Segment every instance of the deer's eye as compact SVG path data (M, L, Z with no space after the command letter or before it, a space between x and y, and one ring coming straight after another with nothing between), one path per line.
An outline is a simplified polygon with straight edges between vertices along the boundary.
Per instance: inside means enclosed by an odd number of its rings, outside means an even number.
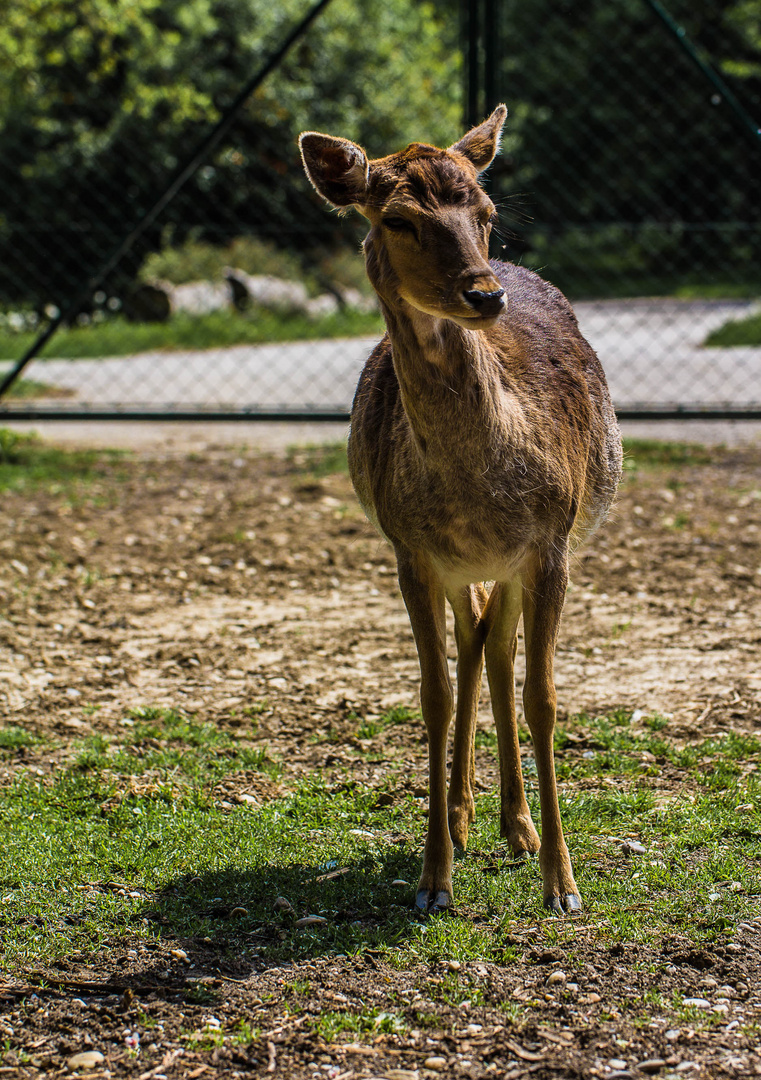
M412 235L416 235L416 230L413 224L408 220L398 216L391 215L382 219L383 226L393 232L406 232Z

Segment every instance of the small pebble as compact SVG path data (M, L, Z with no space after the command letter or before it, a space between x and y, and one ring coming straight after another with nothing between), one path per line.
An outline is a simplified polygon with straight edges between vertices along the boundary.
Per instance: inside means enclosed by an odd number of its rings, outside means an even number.
M182 949L177 948L171 950L170 954L173 958L184 961L188 959L188 954Z
M461 964L458 960L447 961L447 966L450 971L459 971L461 968Z
M274 909L276 912L293 914L294 910L291 904L285 897L279 896L274 903Z
M396 879L391 883L393 887L404 888L409 886L410 884L409 882L403 879Z
M644 845L637 841L630 840L624 843L622 850L626 853L633 855L646 855L647 849Z
M75 1071L78 1069L92 1069L101 1064L105 1059L103 1054L98 1051L86 1051L74 1055L68 1058L67 1063L67 1067L69 1071Z
M434 1071L440 1071L446 1069L448 1063L446 1058L439 1056L433 1056L426 1058L423 1064L425 1068Z
M711 989L718 988L718 981L712 977L708 976L702 979L701 978L699 985L703 987Z
M469 1036L474 1036L479 1034L483 1030L482 1025L476 1023L472 1023L467 1026L465 1030L465 1034Z
M297 928L316 927L326 925L328 922L327 918L313 915L309 915L297 920L295 924Z
M608 1063L610 1068L617 1071L623 1070L627 1068L627 1062L622 1059L613 1058Z
M566 974L561 970L556 970L551 972L547 979L547 985L564 985L567 980Z
M710 1003L707 999L698 997L687 997L683 999L682 1004L687 1007L692 1007L700 1009L705 1009L710 1007Z
M675 1041L680 1037L681 1033L681 1029L670 1029L666 1031L665 1036L664 1036L666 1040L671 1042Z
M419 1080L419 1074L417 1070L395 1069L389 1069L384 1075L384 1080Z
M675 1071L679 1073L684 1072L690 1071L699 1067L696 1062L689 1061L685 1061L678 1064Z
M648 1059L639 1063L637 1067L641 1071L645 1073L652 1074L659 1072L662 1069L666 1067L666 1063L665 1059L656 1058L652 1059Z
M244 917L248 915L248 911L245 907L237 906L231 910L229 914L229 918L237 918Z

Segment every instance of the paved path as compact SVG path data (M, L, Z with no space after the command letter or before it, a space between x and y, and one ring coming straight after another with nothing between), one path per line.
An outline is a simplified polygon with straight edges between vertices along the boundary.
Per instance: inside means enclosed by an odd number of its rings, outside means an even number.
M239 408L348 409L360 369L376 338L351 339L235 347L195 352L158 352L97 360L53 360L32 362L25 376L74 392L63 404L129 407ZM761 405L761 348L703 349L700 345L710 330L759 308L753 303L656 300L585 302L575 305L580 324L605 366L615 403L620 409L641 404Z

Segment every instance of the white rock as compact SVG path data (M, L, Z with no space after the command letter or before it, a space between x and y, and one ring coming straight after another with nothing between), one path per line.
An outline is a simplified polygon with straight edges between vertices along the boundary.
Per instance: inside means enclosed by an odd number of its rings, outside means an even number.
M311 317L321 317L335 314L339 309L339 303L335 297L329 293L325 293L308 300L305 307L306 313Z
M250 275L236 268L226 268L225 273L228 282L235 282L238 287L244 289L253 302L267 308L282 311L306 311L309 300L308 291L302 282L288 280L269 275Z
M547 985L564 985L567 980L566 974L561 970L556 970L551 972L547 979Z
M225 283L216 283L205 281L198 281L174 286L168 285L170 305L173 312L183 312L195 315L202 315L225 309L231 306L232 296L229 285Z
M687 997L683 999L682 1005L689 1007L692 1007L700 1009L705 1009L710 1008L710 1003L707 999L698 997Z
M104 1055L98 1051L85 1051L74 1055L68 1058L67 1063L67 1070L74 1071L81 1069L88 1070L96 1067L106 1060Z

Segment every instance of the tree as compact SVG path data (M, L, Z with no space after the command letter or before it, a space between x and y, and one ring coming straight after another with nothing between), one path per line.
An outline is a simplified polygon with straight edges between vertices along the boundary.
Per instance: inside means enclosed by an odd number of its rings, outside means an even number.
M255 70L307 8L300 0L117 0L8 0L0 33L0 123L5 151L0 166L0 245L0 299L59 303L70 295L149 206ZM156 245L168 230L179 240L191 233L222 240L248 230L262 231L302 250L313 230L324 239L329 233L324 212L313 203L297 161L296 134L303 128L325 127L366 142L371 153L421 137L443 141L458 135L459 101L457 26L433 4L416 0L334 0L282 66L247 104L227 141L171 204L145 242ZM146 252L145 246L121 270L129 278Z

